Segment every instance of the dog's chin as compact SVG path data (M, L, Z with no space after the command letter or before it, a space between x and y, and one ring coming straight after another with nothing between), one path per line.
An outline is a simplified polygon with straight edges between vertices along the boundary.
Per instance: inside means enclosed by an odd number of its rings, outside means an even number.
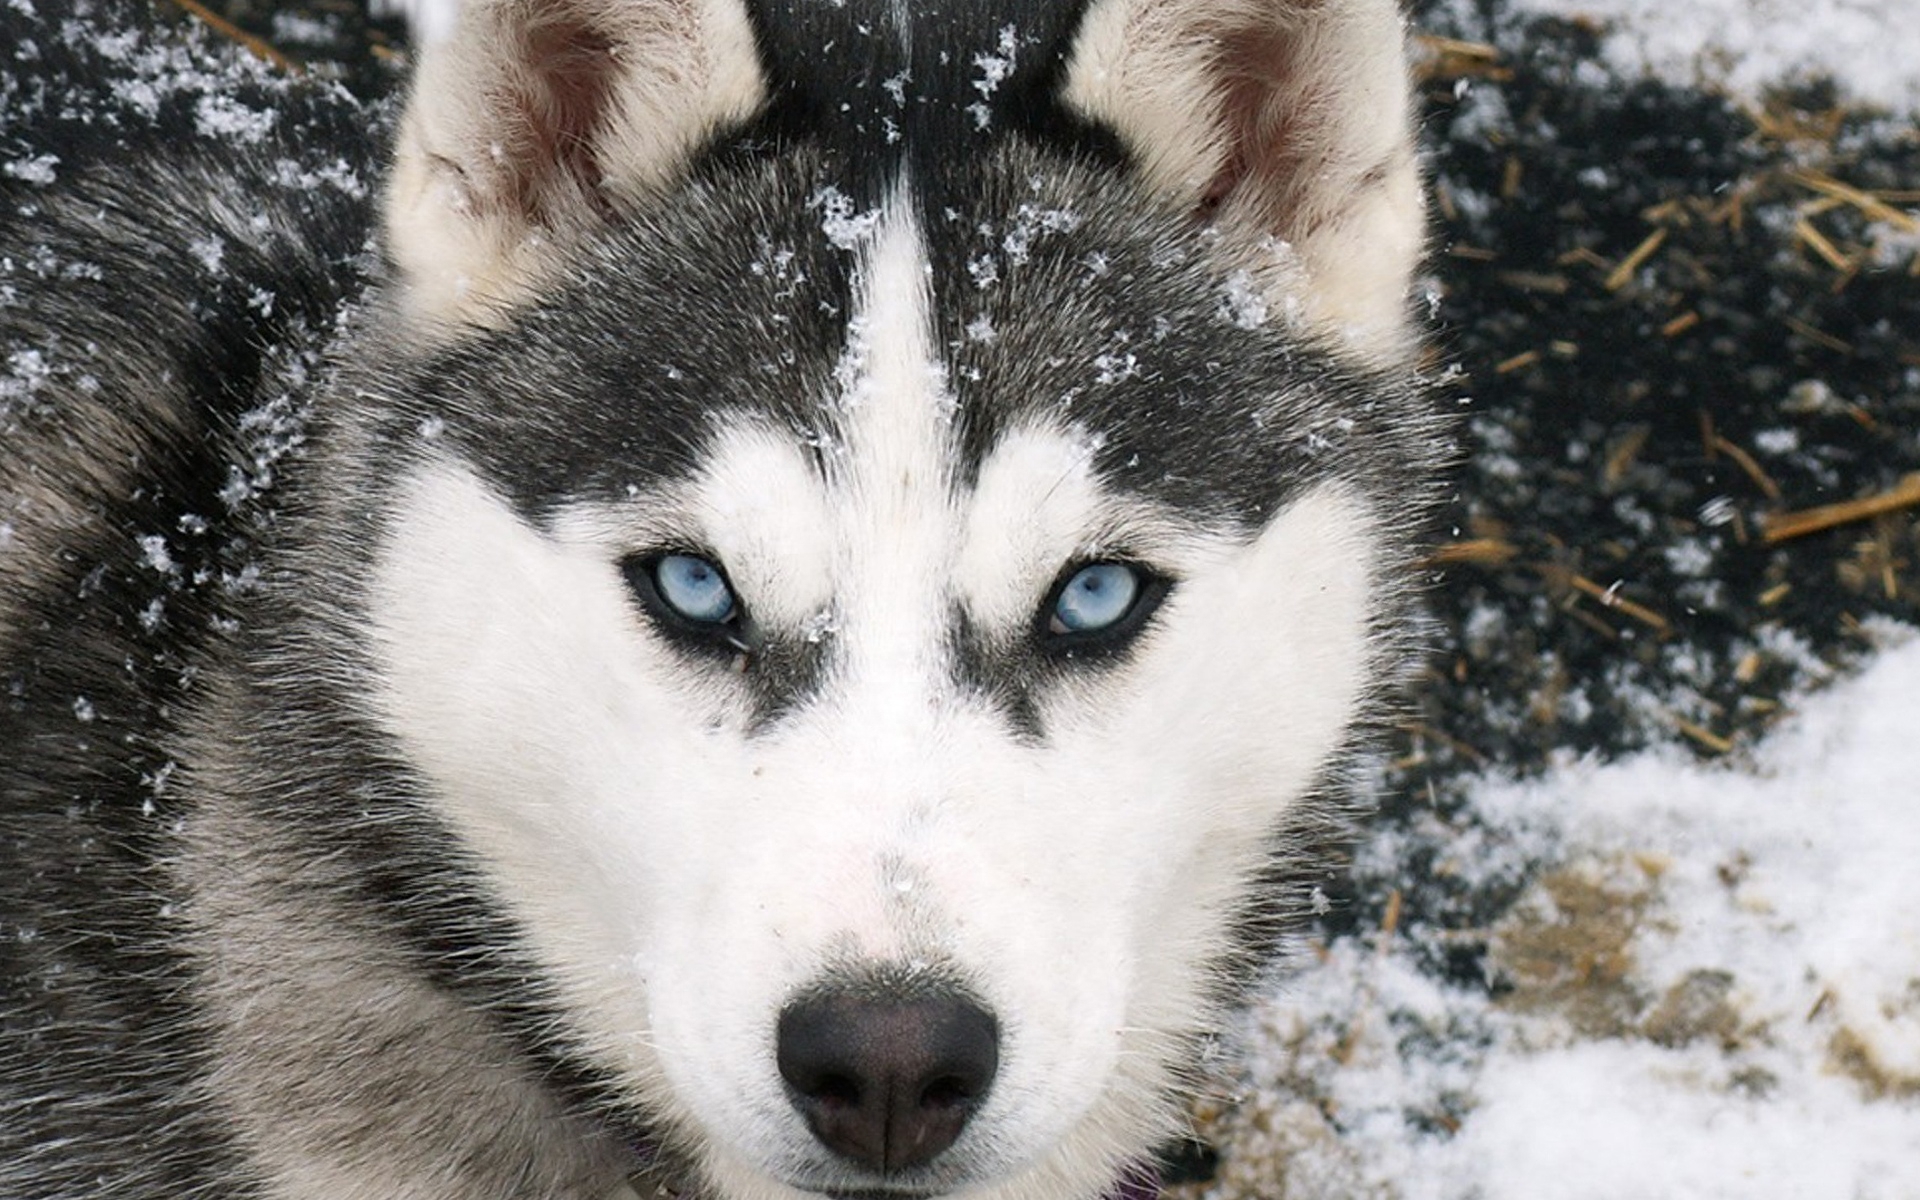
M833 1179L816 1176L791 1180L787 1185L806 1195L823 1197L829 1200L932 1200L955 1193L979 1181L971 1177L938 1179L886 1178L849 1178Z

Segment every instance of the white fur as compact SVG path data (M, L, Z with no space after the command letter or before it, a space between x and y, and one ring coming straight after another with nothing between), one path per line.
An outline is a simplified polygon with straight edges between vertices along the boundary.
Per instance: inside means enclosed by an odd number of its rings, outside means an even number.
M376 17L406 17L411 41L416 50L446 41L451 35L456 25L461 6L459 0L369 0L368 9Z
M545 532L530 527L454 461L415 474L381 561L375 602L387 724L431 780L442 815L481 857L596 1054L633 1094L706 1149L705 1168L724 1200L794 1200L793 1179L832 1168L783 1094L771 1038L780 1007L830 965L923 962L964 973L1002 1022L1002 1069L987 1103L940 1166L956 1184L996 1178L967 1196L1036 1200L1098 1196L1137 1146L1172 1127L1157 1090L1175 1037L1205 1024L1202 972L1273 821L1299 795L1349 720L1365 668L1369 516L1334 486L1311 491L1247 543L1100 486L1077 430L1023 428L992 451L972 492L955 487L942 381L933 365L920 244L903 206L890 211L860 253L859 308L837 402L844 432L823 481L801 447L751 427L722 439L705 474L688 487L613 508L578 505ZM949 681L944 634L956 598L993 637L1021 638L1061 566L1118 537L1181 580L1128 665L1085 673L1043 698L1044 744L1033 745ZM822 694L767 731L749 732L741 681L722 664L689 662L652 631L620 580L617 558L672 534L718 548L749 611L787 637L827 610L838 666Z

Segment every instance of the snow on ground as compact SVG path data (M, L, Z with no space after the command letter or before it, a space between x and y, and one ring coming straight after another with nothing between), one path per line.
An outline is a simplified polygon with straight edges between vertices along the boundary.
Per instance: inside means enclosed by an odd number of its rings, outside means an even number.
M1912 1200L1920 1189L1920 839L1920 635L1883 625L1886 648L1859 676L1806 699L1795 717L1739 764L1706 764L1675 747L1608 764L1581 762L1532 783L1487 782L1472 802L1479 827L1501 833L1460 847L1441 870L1533 880L1514 907L1485 933L1494 991L1443 984L1419 969L1432 949L1399 932L1343 940L1255 1016L1253 1080L1288 1079L1286 1090L1250 1093L1227 1119L1231 1152L1214 1195L1233 1197L1530 1200ZM1398 847L1376 843L1361 871L1372 878L1392 869Z
M1610 63L1624 75L1655 74L1669 81L1719 87L1748 98L1779 82L1833 76L1851 100L1899 112L1920 115L1920 74L1914 67L1920 52L1920 0L1517 0L1516 7L1543 14L1595 22L1607 30L1605 53Z

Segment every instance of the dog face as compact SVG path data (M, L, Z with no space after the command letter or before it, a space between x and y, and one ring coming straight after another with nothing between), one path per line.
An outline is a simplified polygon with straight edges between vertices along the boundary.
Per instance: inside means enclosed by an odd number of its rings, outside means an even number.
M1110 4L1068 25L1058 45L994 47L1059 63L1035 78L1093 141L1129 149L1124 170L1035 133L982 143L961 172L904 152L881 171L848 167L847 143L751 124L785 92L776 30L737 14L688 5L637 31L623 9L493 4L422 73L390 212L403 325L441 347L364 403L362 440L380 449L378 546L365 587L381 726L422 781L424 804L466 849L544 983L553 1041L700 1168L720 1195L1096 1196L1173 1121L1182 1083L1236 988L1258 966L1277 865L1326 813L1322 795L1378 689L1399 561L1389 497L1427 449L1392 431L1418 404L1395 382L1405 275L1317 286L1347 238L1371 256L1418 213L1363 219L1403 160L1402 121L1379 162L1329 132L1321 176L1358 190L1347 210L1315 191L1299 227L1257 228L1251 214L1302 210L1259 191L1236 140L1252 99L1205 85L1244 66L1217 38L1247 27L1251 53L1294 65L1296 25L1335 46L1383 19L1369 4L1304 6L1269 19L1214 5ZM1155 98L1189 75L1212 154L1155 143ZM461 160L475 120L506 121L505 152ZM1207 55L1135 51L1147 32L1216 39ZM537 104L524 97L556 60L585 82ZM452 76L480 79L478 117L433 89ZM1288 80L1309 95L1359 105L1333 82ZM571 151L540 113L601 139ZM736 125L750 144L713 148Z

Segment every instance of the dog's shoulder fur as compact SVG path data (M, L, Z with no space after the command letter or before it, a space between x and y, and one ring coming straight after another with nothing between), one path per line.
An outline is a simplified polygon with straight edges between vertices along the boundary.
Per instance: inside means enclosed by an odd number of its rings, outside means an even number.
M374 272L373 217L388 119L332 86L298 84L203 34L151 26L135 9L96 0L38 0L9 7L0 96L0 316L7 337L0 383L0 493L9 504L0 519L0 628L52 623L52 613L25 611L50 582L37 574L56 559L94 564L130 532L105 523L158 472L177 481L199 476L207 458L227 460L237 474L229 496L149 498L157 516L164 505L184 505L216 524L277 456L256 413L271 405L304 410L308 388L301 379L338 335L342 307L364 293ZM176 540L183 531L157 526L141 532Z
M217 1119L200 1092L197 1019L182 993L175 904L152 865L179 819L183 776L166 746L260 572L273 483L298 441L346 311L368 289L384 118L330 86L292 83L207 36L154 26L135 8L86 0L34 0L0 10L0 1195L71 1196L93 1187L123 1195L198 1195L230 1166Z

